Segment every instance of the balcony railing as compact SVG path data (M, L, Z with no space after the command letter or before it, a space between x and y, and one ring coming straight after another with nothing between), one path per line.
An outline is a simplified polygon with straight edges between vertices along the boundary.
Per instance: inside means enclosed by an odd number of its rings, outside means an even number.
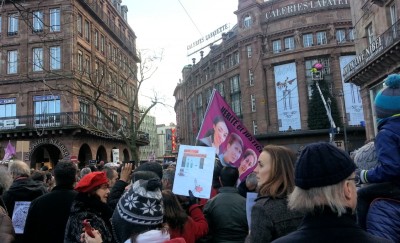
M346 82L355 74L360 70L366 67L377 57L381 54L385 52L389 49L396 43L400 42L400 19L381 35L376 38L368 47L359 54L348 64L343 68L343 76Z
M20 116L0 118L0 133L11 132L30 131L40 129L64 129L81 127L91 131L104 134L109 136L118 137L120 136L118 131L122 126L120 123L117 130L113 127L112 123L105 119L106 118L101 119L95 116L79 112L67 112L65 113L57 113L36 115L24 116ZM149 142L149 134L139 131L138 132L137 140L143 142Z

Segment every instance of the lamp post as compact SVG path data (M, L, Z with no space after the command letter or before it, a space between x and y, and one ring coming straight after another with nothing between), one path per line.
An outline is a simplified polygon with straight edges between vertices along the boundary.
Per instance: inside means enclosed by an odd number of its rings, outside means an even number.
M340 98L341 96L341 106L343 117L343 123L344 141L344 147L346 152L348 151L347 134L347 129L346 131L347 123L347 114L345 108L345 99L343 91L341 90L339 93Z

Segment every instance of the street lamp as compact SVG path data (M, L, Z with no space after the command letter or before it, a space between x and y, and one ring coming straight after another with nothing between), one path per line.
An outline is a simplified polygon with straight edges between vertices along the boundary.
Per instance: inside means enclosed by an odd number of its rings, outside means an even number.
M339 95L341 98L341 106L343 117L343 123L344 141L344 147L346 152L348 151L347 134L347 129L346 131L347 123L347 114L345 108L345 99L343 91L341 91L340 90Z
M318 90L324 105L330 124L330 129L329 133L330 143L333 143L334 139L335 129L336 131L336 126L334 121L332 117L330 103L331 105L331 101L328 97L328 104L326 101L323 95L318 82L323 80L323 74L321 71L323 67L323 65L319 63L316 63L311 70L312 74L312 80L315 81L316 86Z

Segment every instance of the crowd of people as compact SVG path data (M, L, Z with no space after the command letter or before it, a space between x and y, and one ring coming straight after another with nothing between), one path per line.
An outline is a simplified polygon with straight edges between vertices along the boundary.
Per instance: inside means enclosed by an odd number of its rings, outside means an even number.
M77 164L70 161L59 161L52 170L43 166L40 170L32 170L24 161L14 161L7 166L0 166L0 242L9 243L37 242L44 243L110 243L114 242L121 243L179 243L228 242L232 243L289 242L400 242L400 226L394 221L382 235L369 230L379 215L369 217L368 208L373 200L382 197L388 199L393 207L384 221L397 218L394 212L400 212L400 126L400 100L396 103L393 98L400 98L400 74L387 78L387 87L377 94L375 104L378 117L379 132L374 142L370 143L350 154L329 143L321 142L308 144L297 155L285 146L266 145L258 157L248 149L244 150L242 141L232 133L228 135L220 119L215 119L214 126L215 133L207 134L210 147L227 140L228 148L224 153L216 154L210 199L197 199L190 190L188 196L174 195L173 189L175 175L176 163L162 165L156 162L146 162L135 168L132 163L125 163L120 166L110 163L78 169ZM249 192L257 193L257 197L252 207L248 210L246 198ZM240 175L256 164L255 170L244 179ZM245 155L237 166L230 165L240 157L243 150ZM399 107L390 104L397 103Z

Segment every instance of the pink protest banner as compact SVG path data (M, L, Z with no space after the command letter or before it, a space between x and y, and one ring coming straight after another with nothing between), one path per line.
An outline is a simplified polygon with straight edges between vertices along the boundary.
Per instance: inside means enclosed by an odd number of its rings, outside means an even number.
M215 149L218 156L223 166L233 166L238 168L240 180L243 180L247 175L253 171L256 166L257 159L263 148L248 130L244 126L240 120L225 101L218 91L214 89L212 94L197 137L198 144L216 148Z

